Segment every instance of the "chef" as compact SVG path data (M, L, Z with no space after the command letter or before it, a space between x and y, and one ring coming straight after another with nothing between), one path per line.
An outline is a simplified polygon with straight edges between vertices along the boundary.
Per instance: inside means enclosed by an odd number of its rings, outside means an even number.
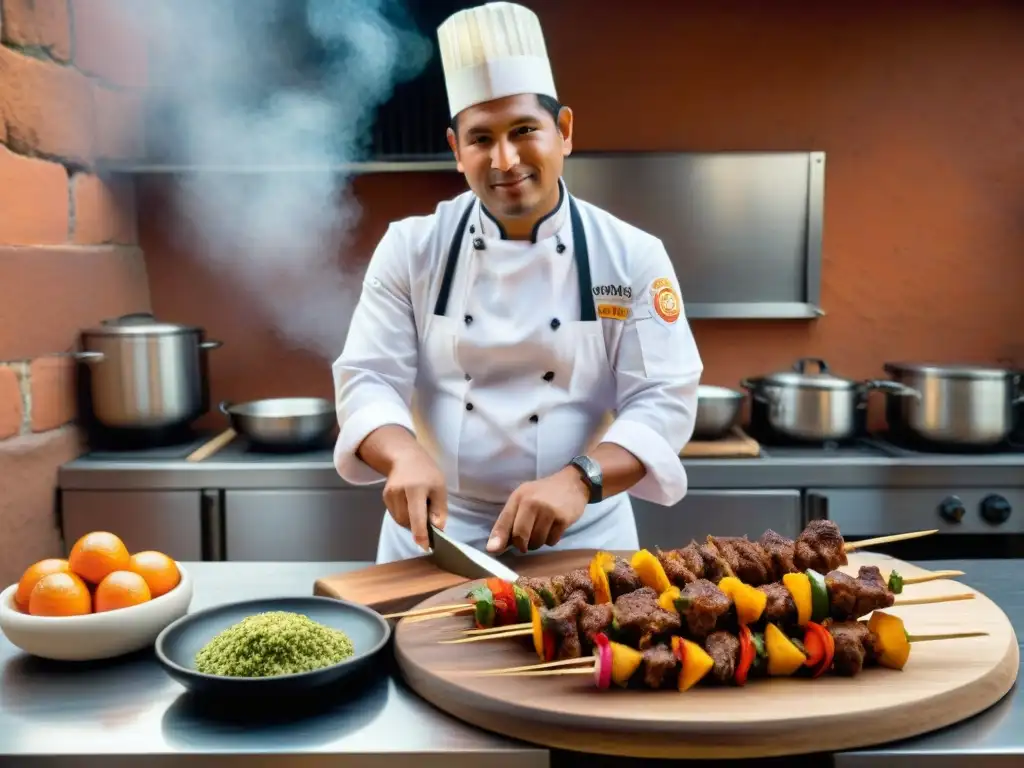
M428 547L428 519L458 541L495 553L548 547L636 549L640 545L629 495L665 506L678 502L687 492L687 477L678 455L692 435L702 363L685 315L677 277L661 240L572 195L561 175L572 146L573 113L559 103L539 21L534 12L514 3L494 2L455 13L437 29L451 118L447 141L470 190L438 205L433 212L392 222L372 255L342 353L333 365L340 432L333 458L343 480L359 485L383 482L384 514L377 556L378 564L421 555Z

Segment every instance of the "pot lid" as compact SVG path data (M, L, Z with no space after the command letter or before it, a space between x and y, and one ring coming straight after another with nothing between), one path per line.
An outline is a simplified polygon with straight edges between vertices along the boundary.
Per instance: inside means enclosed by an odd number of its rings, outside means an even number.
M859 382L836 376L831 373L827 364L822 358L801 358L794 363L793 370L779 372L762 377L761 382L773 386L793 386L821 390L847 391L859 386ZM808 363L818 366L816 372L807 372Z
M924 363L886 362L883 367L885 371L892 373L909 373L946 378L977 380L1004 380L1017 374L1010 369L968 364L942 364Z
M99 325L83 331L83 335L94 336L142 336L188 334L200 333L201 329L194 326L169 323L157 321L153 315L148 313L136 313L101 321Z

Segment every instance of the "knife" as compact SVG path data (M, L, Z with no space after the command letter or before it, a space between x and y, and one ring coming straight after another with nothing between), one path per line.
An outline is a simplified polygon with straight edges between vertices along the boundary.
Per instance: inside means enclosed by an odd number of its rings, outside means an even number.
M431 551L431 558L436 565L449 572L470 579L496 577L513 583L520 577L517 573L496 559L481 551L453 539L432 524L428 522L428 534Z

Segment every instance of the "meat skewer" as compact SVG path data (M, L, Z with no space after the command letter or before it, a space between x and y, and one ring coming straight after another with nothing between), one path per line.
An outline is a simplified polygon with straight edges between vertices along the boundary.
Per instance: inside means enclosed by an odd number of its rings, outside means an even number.
M598 601L607 601L645 584L664 592L663 585L657 584L662 572L671 584L681 587L700 578L716 583L726 576L736 576L753 587L779 580L786 573L811 569L824 573L847 564L846 550L855 546L865 546L866 541L846 545L834 521L816 520L810 523L794 542L769 529L755 543L744 537L711 537L702 545L692 542L683 549L660 551L654 557L646 549L636 553L630 562L607 553L600 553L601 560L591 566L548 579L520 578L516 585L526 590L534 602L552 608L580 589L591 599L595 584L602 584L600 571L604 571L609 588L598 595ZM473 602L385 615L385 618L430 616L436 618L470 612L480 613ZM884 537L888 542L932 534L933 530L907 533ZM477 618L477 627L493 626ZM867 540L880 544L880 539Z
M787 574L784 582L753 588L729 576L717 585L703 579L689 584L683 591L671 586L660 595L649 586L621 594L613 603L588 604L580 594L552 609L534 607L530 624L519 628L503 627L459 639L440 641L446 645L532 635L534 647L542 661L573 658L591 650L597 634L603 634L641 651L677 635L701 642L716 631L735 631L747 626L774 624L786 628L806 626L812 622L853 620L893 605L917 604L919 600L897 601L876 566L861 566L857 578L836 570L824 576L817 574ZM973 598L974 592L959 596L923 598L926 603Z
M804 573L786 573L780 582L753 587L732 576L723 577L717 585L706 579L698 579L680 588L668 583L663 572L643 579L645 585L638 590L620 591L615 606L627 596L647 592L662 608L683 615L690 632L708 632L723 618L735 623L755 623L760 620L805 623L812 619L819 621L829 615L835 618L858 618L878 609L897 605L912 605L974 598L972 594L899 600L876 566L861 566L857 578L835 569L824 576L810 569ZM531 627L529 622L466 631L466 635L514 636L507 633ZM581 589L568 599L589 602ZM894 580L891 572L889 582Z
M827 618L824 623L809 623L801 634L782 630L774 623L767 624L764 633L754 633L744 625L737 634L719 630L709 635L702 643L677 636L641 651L610 640L603 634L596 635L593 657L482 671L474 674L509 676L591 674L598 689L635 687L651 689L674 688L683 692L706 680L723 685L743 686L751 679L761 677L818 677L828 672L841 676L855 676L868 666L902 670L908 661L912 643L986 636L985 632L914 636L907 633L902 619L878 610L866 621L835 621Z

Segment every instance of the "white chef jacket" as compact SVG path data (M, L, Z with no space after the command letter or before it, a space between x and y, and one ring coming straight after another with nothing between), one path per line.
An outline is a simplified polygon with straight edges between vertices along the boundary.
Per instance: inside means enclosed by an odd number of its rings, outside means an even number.
M647 475L629 491L589 505L581 518L566 531L556 548L636 549L639 545L629 494L662 505L673 505L687 493L687 478L679 456L693 432L702 362L684 313L675 272L661 240L569 194L563 180L557 208L536 225L531 241L510 240L472 191L440 203L431 215L411 216L390 225L370 260L344 348L333 367L340 432L333 457L339 476L354 485L381 483L386 479L355 455L360 444L374 429L394 423L412 431L446 476L448 495L447 534L483 550L505 501L520 484L553 474L598 441L619 444L645 465ZM387 562L424 554L410 534L384 512L376 562ZM655 298L669 286L668 305ZM678 317L672 321L673 297L678 303Z

